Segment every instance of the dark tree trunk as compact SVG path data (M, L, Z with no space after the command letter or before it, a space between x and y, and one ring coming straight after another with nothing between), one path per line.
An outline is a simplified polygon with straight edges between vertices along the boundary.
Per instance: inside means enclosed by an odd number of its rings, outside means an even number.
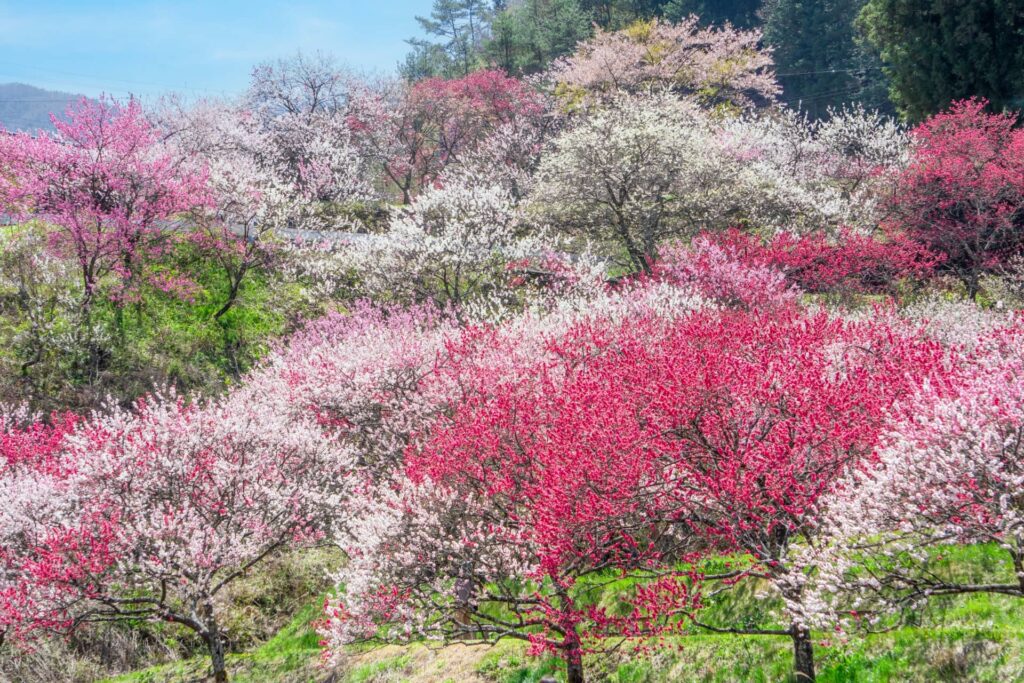
M575 633L571 633L566 636L564 643L566 667L566 683L584 683L584 672L582 658L582 651L579 640Z
M816 680L813 658L813 644L809 629L794 624L791 630L794 647L794 670L796 683L810 683Z
M228 297L224 303L216 312L213 317L214 321L219 321L222 316L223 316L233 307L237 300L241 282L241 276L236 279L232 278L229 287Z
M212 632L206 639L210 653L213 673L213 678L216 683L227 683L228 677L226 667L224 642L219 632Z
M567 668L566 683L585 683L584 672L581 658L567 660Z
M225 643L215 616L213 606L209 601L203 605L203 610L207 623L204 635L211 657L213 676L215 683L227 683L228 679L225 658Z

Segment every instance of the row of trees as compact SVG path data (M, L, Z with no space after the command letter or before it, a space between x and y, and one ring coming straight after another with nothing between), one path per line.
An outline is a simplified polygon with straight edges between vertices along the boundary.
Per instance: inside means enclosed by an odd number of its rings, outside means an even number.
M619 30L635 22L659 19L678 23L695 14L706 25L730 24L741 29L763 29L763 41L772 47L787 101L817 119L850 102L889 112L897 109L910 120L919 121L960 99L983 95L1000 108L1020 107L1023 88L1019 75L1024 54L1020 49L1021 11L1017 4L991 0L953 6L933 0L830 0L822 3L797 0L732 0L725 2L686 0L633 1L535 0L511 3L476 0L437 0L429 17L417 17L427 38L409 40L414 49L402 68L409 79L433 76L458 77L489 64L515 74L539 73L597 31Z
M547 71L540 86L489 69L451 80L431 79L414 84L359 82L320 55L261 65L243 102L170 103L146 117L137 103L85 105L52 137L7 136L3 139L5 214L47 224L7 229L4 307L11 323L7 396L27 395L38 407L93 406L108 392L129 399L162 382L209 389L244 372L263 351L262 340L289 330L324 307L307 295L316 292L379 294L390 287L392 297L464 301L496 281L495 248L512 260L554 251L578 251L584 240L593 254L629 271L651 272L661 242L734 226L840 241L841 228L885 234L884 243L915 249L978 296L984 275L1006 271L1016 250L1020 181L1014 116L988 117L983 100L960 105L916 129L910 142L900 126L856 108L815 124L772 104L779 93L769 54L758 49L756 33L706 28L689 18L678 25L656 21L616 32L600 31ZM286 239L336 230L384 233L336 253L299 254ZM421 280L407 287L392 260L418 263ZM410 208L388 217L387 200L396 199ZM181 352L203 362L181 366L174 358ZM334 269L326 286L313 264ZM343 274L348 267L364 274L354 281ZM206 310L199 325L193 317L196 304Z
M402 310L365 306L314 324L223 400L186 404L174 396L148 398L129 412L115 409L87 420L55 416L46 425L20 413L4 416L4 488L2 604L6 636L19 638L94 621L160 619L192 629L207 643L217 680L226 680L218 593L277 552L330 538L350 557L338 580L345 589L329 602L323 633L334 656L351 640L433 637L494 641L508 636L529 641L533 653L554 652L566 660L568 681L583 681L583 657L624 636L637 642L696 628L726 633L772 635L792 639L798 679L814 680L812 626L845 624L852 611L877 618L937 594L983 591L1019 595L1019 581L982 583L935 573L928 545L996 540L1019 566L1016 446L1021 429L1018 321L1008 317L991 329L961 325L954 345L932 337L913 320L882 310L870 321L802 310L782 274L701 245L666 258L664 276L615 291L563 296L553 313L515 315L499 325L461 324L429 307ZM781 623L750 625L701 616L713 598L749 581L771 591L782 604Z

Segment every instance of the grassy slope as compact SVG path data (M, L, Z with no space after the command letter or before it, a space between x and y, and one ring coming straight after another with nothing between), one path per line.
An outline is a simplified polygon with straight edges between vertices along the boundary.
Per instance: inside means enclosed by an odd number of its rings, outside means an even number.
M493 648L453 646L436 650L417 645L403 648L391 646L352 656L346 666L336 672L321 667L315 634L300 619L269 643L253 652L230 657L232 681L286 683L327 680L335 672L339 683L429 682L485 683L536 683L542 676L559 673L558 661L526 658L519 643L503 643ZM911 628L816 650L822 683L845 681L871 682L906 681L1024 681L1024 635L1019 628L985 628L974 630L954 626L932 629ZM754 637L694 636L678 640L678 647L647 655L592 657L587 668L592 680L619 683L657 683L673 681L786 681L791 665L791 653L785 639ZM205 660L192 660L119 677L110 683L184 682L201 679L207 670Z
M924 625L817 647L816 653L821 682L956 681L1024 681L1024 606L1011 599L994 596L976 595L950 600L930 611ZM408 681L412 683L536 683L542 676L561 673L557 660L526 658L520 643L505 642L493 648L458 645L440 649L390 646L351 654L344 666L335 671L320 665L317 637L310 623L319 617L318 604L306 606L285 629L254 651L229 657L233 680L239 683L285 683L332 680L336 683L378 683ZM697 635L676 639L673 647L642 655L625 650L614 655L594 656L587 663L591 680L618 683L666 683L670 681L786 681L792 664L788 640L780 638ZM110 683L167 683L201 680L207 670L204 658L149 669L113 679Z

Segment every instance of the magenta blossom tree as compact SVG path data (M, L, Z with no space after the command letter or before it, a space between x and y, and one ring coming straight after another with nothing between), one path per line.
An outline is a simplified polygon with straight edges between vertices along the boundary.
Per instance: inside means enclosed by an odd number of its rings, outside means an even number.
M0 145L0 194L6 210L22 220L39 219L55 227L54 247L78 262L83 292L83 310L88 311L104 276L114 274L117 280L116 292L125 296L137 282L143 261L152 250L157 249L178 214L208 203L204 173L183 171L161 147L157 130L146 120L139 102L132 100L123 104L103 97L99 102L84 100L67 110L67 121L54 117L55 135L43 133L36 137L24 132L4 137Z

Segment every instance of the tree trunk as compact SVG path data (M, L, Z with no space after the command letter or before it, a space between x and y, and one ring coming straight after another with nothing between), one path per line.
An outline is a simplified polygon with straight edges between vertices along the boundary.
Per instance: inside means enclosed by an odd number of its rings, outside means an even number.
M566 665L567 667L566 683L585 683L582 661L577 650L575 659L567 659Z
M206 631L204 635L210 652L214 683L227 683L228 677L226 668L224 639L221 633L216 619L214 615L213 605L207 602L203 607L207 623Z
M566 665L566 683L584 683L584 672L582 658L582 651L578 637L574 632L567 634L563 643Z
M794 670L796 683L810 683L816 680L813 658L813 645L810 632L808 628L794 624L791 630L794 646Z
M226 668L224 643L220 633L216 631L208 635L207 642L211 658L214 683L227 683L228 679Z

